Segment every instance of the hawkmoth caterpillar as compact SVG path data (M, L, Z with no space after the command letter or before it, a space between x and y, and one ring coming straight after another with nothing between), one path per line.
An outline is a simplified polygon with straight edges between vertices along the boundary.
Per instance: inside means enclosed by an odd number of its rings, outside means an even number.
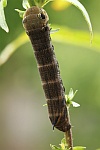
M37 64L41 78L42 84L46 99L47 99L47 103L49 115L49 117L53 126L53 128L55 127L61 131L65 132L69 130L71 127L71 126L68 122L68 114L65 97L64 88L60 75L60 72L58 63L54 52L54 48L51 42L50 32L50 28L48 23L49 19L49 18L45 10L36 6L34 6L32 7L27 9L24 15L23 21L23 25L25 29L27 34L29 37L33 47L36 60L38 65Z

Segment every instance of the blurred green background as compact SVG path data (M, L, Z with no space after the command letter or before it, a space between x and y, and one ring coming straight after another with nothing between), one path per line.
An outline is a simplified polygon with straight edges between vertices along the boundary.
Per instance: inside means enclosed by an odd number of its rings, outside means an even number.
M50 144L59 144L63 136L61 132L56 130L53 132L51 123L50 122L48 116L47 108L43 106L46 102L41 83L35 59L33 54L33 50L30 41L20 47L10 58L7 62L0 67L0 150L50 150ZM66 95L71 87L78 92L73 100L77 102L82 106L78 108L70 108L71 120L73 128L73 134L74 146L79 145L87 147L87 150L94 150L100 147L100 81L100 51L98 51L94 48L89 47L89 41L87 38L88 46L79 46L79 42L75 45L67 42L65 43L52 41L55 49L56 56L60 66L62 80L66 89ZM84 18L79 10L73 6L71 6L61 11L57 11L53 9L50 2L45 8L49 15L51 24L55 24L59 27L62 25L71 29L87 31L88 33L88 28ZM15 8L22 9L22 0L8 0L8 5L5 10L6 18L10 31L8 34L0 28L0 53L5 47L5 46L18 37L24 30L22 25L22 21L18 14L14 10ZM100 34L100 0L81 0L80 2L84 5L88 12L90 16L93 27L93 32ZM57 39L56 32L53 36Z

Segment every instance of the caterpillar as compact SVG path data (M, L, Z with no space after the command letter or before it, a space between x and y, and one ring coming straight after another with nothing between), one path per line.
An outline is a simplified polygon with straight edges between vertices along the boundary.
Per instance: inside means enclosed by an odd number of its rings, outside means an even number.
M60 74L59 65L54 52L54 48L51 42L50 31L51 30L48 23L49 19L49 18L45 10L37 6L33 6L33 7L27 9L24 15L23 20L23 25L25 29L27 34L29 37L33 47L36 60L42 83L43 88L47 102L49 117L54 129L54 127L63 132L70 130L71 126L68 122L68 113L66 104L64 87L61 79Z

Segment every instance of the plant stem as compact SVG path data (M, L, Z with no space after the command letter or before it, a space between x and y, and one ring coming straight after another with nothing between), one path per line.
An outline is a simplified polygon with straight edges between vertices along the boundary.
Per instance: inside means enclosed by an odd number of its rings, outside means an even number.
M66 131L65 134L66 144L67 142L68 148L69 150L73 150L73 143L72 132L72 128L69 129L71 130ZM69 108L68 111L68 124L71 124L70 121Z

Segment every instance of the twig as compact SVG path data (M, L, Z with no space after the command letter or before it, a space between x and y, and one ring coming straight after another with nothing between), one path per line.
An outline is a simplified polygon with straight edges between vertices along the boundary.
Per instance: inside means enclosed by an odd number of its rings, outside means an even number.
M72 132L72 128L69 129L69 130L65 132L65 136L66 142L68 146L69 150L73 150L73 143ZM71 124L70 121L69 108L68 111L68 124Z

